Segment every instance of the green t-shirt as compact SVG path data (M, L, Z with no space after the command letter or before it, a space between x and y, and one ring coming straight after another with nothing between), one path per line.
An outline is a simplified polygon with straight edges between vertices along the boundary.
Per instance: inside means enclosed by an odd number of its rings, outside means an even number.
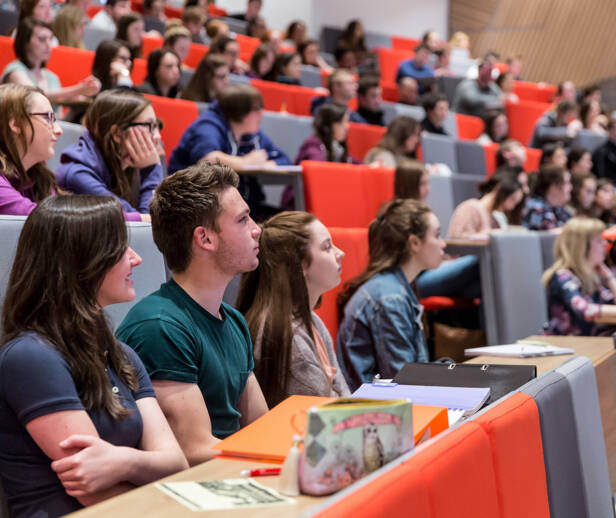
M168 380L198 384L203 396L211 419L213 436L223 438L239 430L241 414L238 410L238 401L245 387L247 379L254 367L251 338L244 317L237 311L223 302L220 309L222 320L218 319L203 308L182 289L174 280L170 280L157 291L143 299L130 310L117 331L117 337L138 352L152 380Z

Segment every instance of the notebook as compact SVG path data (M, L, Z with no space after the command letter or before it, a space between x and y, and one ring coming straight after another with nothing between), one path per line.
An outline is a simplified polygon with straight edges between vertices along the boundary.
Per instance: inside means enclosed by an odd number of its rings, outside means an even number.
M535 342L519 342L515 344L499 345L482 347L465 349L465 356L478 356L482 355L502 357L516 357L523 358L547 356L574 354L574 349L559 347L547 343Z
M451 410L463 411L463 415L471 415L480 409L490 396L490 387L448 387L442 386L408 385L393 383L375 383L371 384L362 384L350 397L357 397L383 400L407 398L415 405L424 405L445 407Z
M292 438L297 432L293 427L291 423L293 416L298 427L303 430L306 424L306 418L305 411L314 406L322 405L335 399L325 397L293 395L286 399L255 421L217 444L216 449L225 457L235 457L280 463L284 461L292 444ZM448 428L449 424L446 407L423 406L414 404L412 409L413 431L415 443L433 436Z

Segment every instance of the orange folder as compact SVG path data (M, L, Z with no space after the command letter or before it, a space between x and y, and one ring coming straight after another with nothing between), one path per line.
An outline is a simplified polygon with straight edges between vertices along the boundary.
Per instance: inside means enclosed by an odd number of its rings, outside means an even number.
M299 432L293 427L292 419L302 435L306 422L306 411L313 406L319 406L336 399L325 397L293 395L286 399L249 425L218 443L216 447L224 457L236 457L282 463L292 445L292 437ZM412 405L413 430L415 443L422 441L434 436L448 428L447 408L443 407Z

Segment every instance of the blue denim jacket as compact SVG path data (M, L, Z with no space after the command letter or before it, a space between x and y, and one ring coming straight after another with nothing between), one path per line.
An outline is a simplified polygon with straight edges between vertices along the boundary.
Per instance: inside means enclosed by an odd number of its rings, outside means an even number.
M393 378L406 362L428 362L429 358L421 321L423 309L401 269L397 268L393 271L380 273L372 277L359 288L347 303L344 310L344 317L338 331L337 344L337 354L340 367L351 390L356 390L361 383L369 383L378 372L383 378Z

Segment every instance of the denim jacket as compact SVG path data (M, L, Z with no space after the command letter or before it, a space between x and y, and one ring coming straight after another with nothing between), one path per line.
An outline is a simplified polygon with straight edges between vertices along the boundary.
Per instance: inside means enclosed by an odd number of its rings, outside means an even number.
M369 383L378 372L383 378L393 378L406 362L427 362L429 358L421 321L423 309L401 269L397 268L392 271L377 274L360 286L345 306L343 319L338 331L337 352L339 364L351 390L356 390L361 383Z

